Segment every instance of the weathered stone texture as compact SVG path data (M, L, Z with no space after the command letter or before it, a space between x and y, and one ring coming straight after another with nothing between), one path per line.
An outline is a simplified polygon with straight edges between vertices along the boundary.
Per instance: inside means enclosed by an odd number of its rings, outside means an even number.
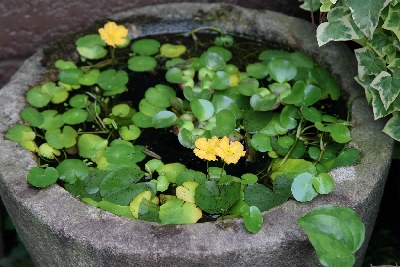
M34 53L40 47L47 44L58 37L87 25L100 18L106 17L111 14L132 8L155 4L177 2L182 2L175 0L99 0L95 1L91 0L82 1L74 0L61 0L57 1L51 0L1 0L0 5L0 87L1 89L9 80L12 74L22 65L23 61ZM264 9L268 9L278 11L295 16L310 16L305 12L298 8L299 4L298 0L224 0L220 1L210 0L200 0L194 1L189 0L184 2L196 2L205 3L222 2L240 5L247 8Z

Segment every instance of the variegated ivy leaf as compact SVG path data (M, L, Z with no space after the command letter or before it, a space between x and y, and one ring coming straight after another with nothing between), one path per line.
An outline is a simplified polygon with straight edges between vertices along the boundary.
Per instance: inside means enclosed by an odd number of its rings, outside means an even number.
M396 99L399 94L400 88L400 69L396 69L393 73L393 75L385 71L382 71L372 82L370 86L379 91L379 94L386 110L388 110L389 107L392 102Z
M400 117L399 112L395 112L394 111L393 116L386 124L382 131L383 132L387 134L392 138L397 141L400 141Z
M396 40L393 41L393 46L395 46L399 51L400 49L400 41L396 39Z
M372 95L371 90L373 90L377 92L377 93L379 97L379 93L374 89L370 87L371 83L375 77L376 76L371 75L370 76L366 76L364 80L361 80L357 75L355 78L356 81L363 87L365 91L366 99L369 105L373 104L372 103Z
M329 12L330 10L332 5L336 3L333 3L337 1L327 0L320 0L321 2L320 12Z
M399 40L400 38L400 5L395 5L397 6L390 6L389 9L388 17L387 18L382 26L384 29L392 31L397 37Z
M355 24L351 16L350 8L342 6L333 8L328 14L328 22L325 22L319 25L317 29L317 37L318 45L321 46L330 41L342 41L362 38L364 35L358 28Z
M386 67L392 72L393 72L398 68L400 68L400 58L395 58L397 59L392 60L388 66Z
M392 0L391 2L391 6L394 6L398 4L399 2L400 4L400 0Z
M386 58L386 63L389 63L396 59L396 54L398 50L396 47L391 44L388 44L382 48L382 52L383 54Z
M347 0L347 4L352 12L352 17L355 23L362 32L370 39L372 39L372 36L378 24L381 11L392 1L390 0Z
M314 0L312 2L312 10L310 4L310 0L304 0L299 2L305 2L299 7L303 9L303 10L310 11L317 11L320 7L321 3L320 0ZM322 1L324 0L321 0Z
M382 101L378 91L374 89L371 87L372 100L372 104L374 116L375 121L376 120L385 117L390 114L397 111L400 111L400 97L397 97L392 103L387 110L385 108Z
M383 58L384 57L384 53L382 51L383 47L389 44L392 44L393 42L393 37L389 37L384 31L382 28L379 28L374 32L372 40L370 40L365 44L374 50L379 56Z
M381 58L376 56L376 54L370 49L366 47L361 48L357 49L354 50L358 64L358 76L361 81L363 81L364 80L366 76L371 75L376 75L375 76L386 70L386 66L385 61Z

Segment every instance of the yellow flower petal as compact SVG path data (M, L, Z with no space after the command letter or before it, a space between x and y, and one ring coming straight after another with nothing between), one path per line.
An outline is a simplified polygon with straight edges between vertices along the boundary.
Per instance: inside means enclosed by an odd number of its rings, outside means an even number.
M127 35L128 35L128 30L124 26L118 25L114 22L109 22L104 25L104 28L100 28L99 31L100 36L103 41L107 44L114 47L117 45L121 45L125 44Z
M237 141L233 142L229 142L229 139L225 136L219 141L218 145L215 149L216 154L224 160L227 164L231 164L232 163L236 164L242 156L245 156L245 153L243 145L241 143Z
M210 161L214 161L217 160L215 150L214 150L217 145L219 140L216 136L211 137L213 138L207 140L206 138L199 138L195 141L195 145L196 147L194 150L195 155L200 158L203 159Z

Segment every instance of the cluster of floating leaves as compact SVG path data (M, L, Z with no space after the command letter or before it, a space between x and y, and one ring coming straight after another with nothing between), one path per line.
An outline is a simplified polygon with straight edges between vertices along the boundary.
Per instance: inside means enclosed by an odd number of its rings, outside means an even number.
M31 106L22 111L21 115L25 122L10 128L6 135L9 140L17 141L22 147L39 155L40 159L49 162L32 169L28 175L28 182L37 187L44 187L60 181L69 192L92 205L119 215L150 221L173 224L195 223L207 214L217 215L222 218L243 217L246 228L255 233L262 228L262 212L293 198L301 202L310 201L319 194L327 194L333 190L334 182L328 171L333 168L349 165L358 160L358 152L355 148L346 149L345 145L350 139L349 122L327 114L318 108L319 100L339 98L339 85L326 70L318 66L302 52L290 52L272 49L260 51L256 61L240 67L230 63L233 56L231 50L241 49L232 36L225 34L215 37L211 45L205 48L199 57L188 57L186 46L179 44L161 44L158 40L146 38L134 41L126 58L115 57L116 49L126 48L130 43L125 29L111 23L100 30L100 34L85 35L76 41L77 50L82 58L81 67L70 61L58 60L55 65L60 71L57 82L52 81L30 89L25 97ZM208 167L206 173L188 168L179 162L168 162L142 145L134 144L146 128L171 128L184 148L194 149L194 154L208 161L221 157L226 164L236 164L241 156L250 162L257 161L256 157L270 159L271 164L267 165L258 173L246 173L239 177L226 173L223 167ZM110 106L112 98L127 91L130 72L148 72L159 66L161 62L165 62L165 83L148 88L136 108L123 102ZM111 52L108 56L107 44Z

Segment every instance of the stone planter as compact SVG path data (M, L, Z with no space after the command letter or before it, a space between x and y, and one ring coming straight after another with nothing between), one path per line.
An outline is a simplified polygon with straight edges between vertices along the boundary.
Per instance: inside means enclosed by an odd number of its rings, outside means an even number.
M319 262L305 232L298 226L296 219L320 205L344 205L355 209L366 226L366 240L363 246L356 254L356 266L360 266L373 228L391 159L393 141L381 131L384 123L373 120L372 111L363 97L355 99L351 109L352 120L356 125L352 130L352 145L360 149L362 157L357 165L333 170L331 174L336 181L335 191L326 196L321 196L306 204L290 201L264 213L264 227L256 234L251 234L245 229L241 219L190 225L164 225L119 217L80 202L57 184L41 190L30 187L26 181L27 171L37 163L34 155L21 149L16 143L0 139L0 192L4 203L25 245L37 266L185 266L319 266ZM166 5L156 5L127 11L108 18L128 26L130 38L160 33L175 33L190 30L193 17L214 18L207 23L221 26L228 32L258 36L304 52L330 71L341 85L345 102L349 103L364 92L352 78L358 73L354 54L342 43L330 43L321 48L317 47L314 28L308 22L273 12L250 10L227 4L200 4L182 3ZM19 113L26 105L23 94L48 72L41 63L45 53L40 49L36 54L29 58L6 86L0 92L0 132L4 135L7 129L20 121ZM51 50L66 54L73 50L73 41L80 33L65 38L59 42L68 51ZM104 21L89 28L93 33Z

